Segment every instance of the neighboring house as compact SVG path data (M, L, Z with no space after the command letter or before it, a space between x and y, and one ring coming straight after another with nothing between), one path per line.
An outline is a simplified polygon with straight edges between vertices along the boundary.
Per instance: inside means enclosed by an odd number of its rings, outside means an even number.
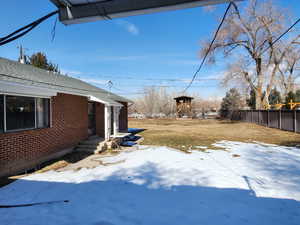
M80 141L84 140L93 135L97 135L106 139L116 136L120 136L120 132L127 132L128 128L128 117L127 113L128 105L131 101L127 99L96 87L77 79L44 70L38 68L2 58L0 58L0 177L15 173L35 166L42 162L58 157L71 151Z

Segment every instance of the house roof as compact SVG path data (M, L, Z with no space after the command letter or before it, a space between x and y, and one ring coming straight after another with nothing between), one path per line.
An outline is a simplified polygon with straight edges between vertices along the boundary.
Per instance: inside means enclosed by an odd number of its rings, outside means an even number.
M21 63L3 58L0 57L0 81L15 83L41 88L45 88L59 92L63 93L67 93L76 95L93 96L98 99L100 99L104 102L115 105L116 101L121 102L133 102L128 99L112 93L75 78L48 71L34 67L34 66L22 64Z

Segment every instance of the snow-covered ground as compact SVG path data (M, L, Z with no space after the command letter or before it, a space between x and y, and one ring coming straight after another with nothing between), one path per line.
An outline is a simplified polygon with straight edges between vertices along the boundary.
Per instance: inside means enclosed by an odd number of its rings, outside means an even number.
M257 143L244 143L223 141L216 143L216 147L226 148L220 151L210 150L203 151L195 150L188 154L164 147L139 147L143 150L124 152L116 156L101 159L108 166L102 166L92 169L82 169L78 171L52 172L32 175L0 189L0 205L17 204L58 200L69 200L70 202L19 208L0 209L0 224L37 225L67 225L162 225L241 225L245 224L254 225L300 225L300 149ZM203 150L200 145L198 149Z

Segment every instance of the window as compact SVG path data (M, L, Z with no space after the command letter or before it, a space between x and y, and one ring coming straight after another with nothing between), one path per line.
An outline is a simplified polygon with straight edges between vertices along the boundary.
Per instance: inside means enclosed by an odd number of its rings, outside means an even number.
M4 129L4 96L2 95L0 95L0 133L3 133Z
M19 130L38 128L45 128L50 127L50 99L29 97L17 96L6 96L0 95L0 132Z
M35 98L31 97L10 96L6 96L6 131L33 128L35 128Z
M37 98L36 101L36 108L37 118L36 116L37 122L37 128L45 128L50 126L50 114L49 116L50 101L49 99Z

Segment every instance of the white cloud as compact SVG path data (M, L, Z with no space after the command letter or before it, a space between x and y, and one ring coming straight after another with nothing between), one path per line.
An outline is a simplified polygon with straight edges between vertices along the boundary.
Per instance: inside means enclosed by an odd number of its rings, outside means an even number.
M140 32L138 27L134 24L128 21L123 19L118 19L120 20L116 20L115 23L116 24L127 30L127 31L133 35L139 35Z

